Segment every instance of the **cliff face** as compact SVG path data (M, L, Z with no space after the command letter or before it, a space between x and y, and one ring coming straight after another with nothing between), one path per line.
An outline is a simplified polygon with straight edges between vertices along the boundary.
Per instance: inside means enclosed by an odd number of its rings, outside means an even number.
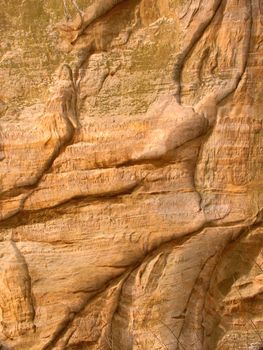
M0 335L0 349L35 350L89 349L120 350L190 350L263 349L263 175L262 171L263 151L263 34L263 6L261 0L97 0L8 1L0 0L1 19L0 78Z

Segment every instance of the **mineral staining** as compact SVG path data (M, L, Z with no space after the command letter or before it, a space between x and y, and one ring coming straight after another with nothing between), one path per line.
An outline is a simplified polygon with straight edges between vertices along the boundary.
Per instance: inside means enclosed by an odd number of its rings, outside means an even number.
M261 162L262 146L262 6L256 1L191 0L187 1L149 0L63 0L34 2L27 0L20 3L0 1L3 18L0 28L2 39L0 63L0 112L1 118L0 141L0 344L5 349L33 350L70 349L145 349L259 349L263 344L262 293L263 289L262 170Z

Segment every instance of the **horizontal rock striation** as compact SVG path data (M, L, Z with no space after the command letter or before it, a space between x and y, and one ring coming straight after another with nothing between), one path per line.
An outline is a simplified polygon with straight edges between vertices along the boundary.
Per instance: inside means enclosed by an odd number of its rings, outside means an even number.
M0 76L3 82L0 92L0 349L29 350L232 350L262 349L263 345L263 221L262 162L263 136L262 126L263 52L263 7L258 0L171 0L68 0L39 2L33 5L31 0L26 0L19 5L13 0L7 3L0 0L0 6L4 21L0 25L3 35L0 60Z

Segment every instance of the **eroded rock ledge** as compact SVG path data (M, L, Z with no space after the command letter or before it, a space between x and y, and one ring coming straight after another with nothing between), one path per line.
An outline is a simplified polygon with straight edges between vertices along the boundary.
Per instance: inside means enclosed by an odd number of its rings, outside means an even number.
M261 56L263 52L262 27L263 8L259 0L191 0L187 1L149 0L68 0L40 3L34 13L30 0L19 5L21 15L15 11L15 0L7 4L0 0L4 15L0 31L5 33L0 60L0 74L4 82L0 95L0 340L0 348L26 350L80 349L130 350L169 349L188 350L263 349L263 239L262 216L263 201L262 186L262 84L263 70ZM32 53L32 61L48 82L40 86L30 70L21 69L30 48L18 37L31 39L32 35L39 41L38 51ZM58 59L54 70L54 60L46 54L48 45ZM17 79L24 91L20 94L12 79ZM19 30L11 27L16 19ZM46 36L46 46L39 40Z

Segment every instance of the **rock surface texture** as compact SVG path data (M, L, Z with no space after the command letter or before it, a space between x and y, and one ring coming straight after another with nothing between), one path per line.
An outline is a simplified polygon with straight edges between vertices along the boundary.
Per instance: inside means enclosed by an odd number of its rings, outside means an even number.
M0 1L1 21L0 76L0 350L263 350L263 33L263 0L48 0Z

